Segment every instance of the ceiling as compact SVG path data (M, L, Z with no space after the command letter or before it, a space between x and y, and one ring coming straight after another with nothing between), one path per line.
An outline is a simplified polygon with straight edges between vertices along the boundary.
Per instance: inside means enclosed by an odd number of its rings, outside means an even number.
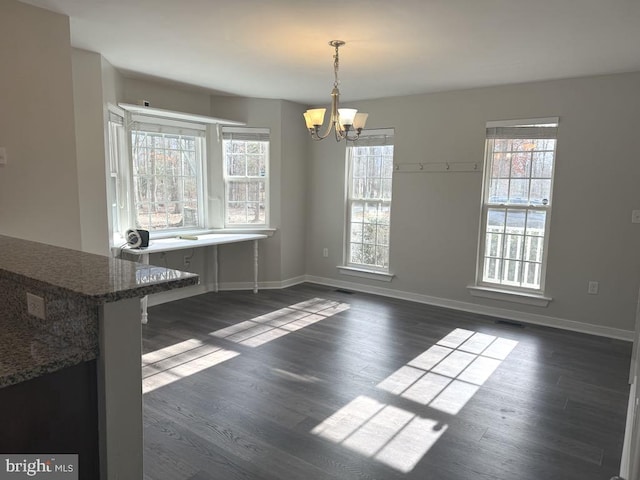
M310 105L328 103L333 81L333 49L327 43L334 38L348 42L340 51L341 100L346 101L590 75L640 71L640 0L354 0L348 1L268 0L22 0L27 3L70 16L72 46L98 52L128 76L158 78L224 93L252 97L286 99Z

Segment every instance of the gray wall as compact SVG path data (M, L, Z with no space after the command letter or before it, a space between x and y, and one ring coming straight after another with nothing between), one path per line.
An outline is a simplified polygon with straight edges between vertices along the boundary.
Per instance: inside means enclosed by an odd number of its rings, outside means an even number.
M149 80L126 79L97 54L70 49L68 18L10 0L0 3L0 57L3 61L3 73L0 77L0 146L6 146L10 165L0 167L0 233L90 251L105 252L104 221L109 214L104 196L104 132L98 119L107 102L149 100L154 106L246 121L249 126L270 127L272 136L271 163L272 226L277 229L272 238L261 243L260 282L273 288L305 279L473 310L613 335L632 330L638 283L640 225L630 224L631 209L640 209L640 195L637 185L640 169L634 140L640 130L640 73L574 79L358 102L357 107L370 113L369 127L395 127L397 163L432 162L482 162L485 121L558 115L561 119L549 253L547 291L554 299L547 309L471 297L466 287L474 281L480 205L481 175L477 173L424 174L400 173L394 177L391 267L396 276L390 284L341 276L335 268L342 260L344 225L344 143L312 142L305 134L301 116L305 107L285 101L215 96L206 91ZM222 248L221 271L223 284L234 289L250 284L252 261L246 244ZM204 274L209 261L206 252L195 252L191 268ZM184 254L156 259L162 264L182 268ZM591 296L586 294L588 280L600 281L600 294ZM210 202L220 202L219 192L210 192ZM321 257L326 246L330 258Z
M572 327L571 322L582 322L606 329L632 330L639 279L640 225L631 225L631 211L640 207L640 168L635 140L640 130L640 74L636 73L499 87L358 102L357 108L370 113L370 127L396 127L395 163L479 162L483 160L485 122L495 120L560 116L560 122L546 287L553 301L546 309L471 297L466 287L474 282L479 220L482 177L480 173L400 173L394 174L390 266L396 276L391 284L345 278L334 268L342 261L343 214L344 178L344 146L325 141L312 147L310 175L307 254L307 273L323 282L349 281L368 289L385 288L413 298L482 311L507 308L513 317ZM600 294L587 296L588 280L600 281ZM329 247L330 259L321 258L322 247Z
M102 58L99 54L73 48L72 55L74 106L78 178L78 189L81 225L81 251L105 255L109 253L109 231L108 210L106 202L106 167L102 71Z
M0 79L0 145L7 149L8 165L0 167L0 233L11 236L72 248L81 248L80 215L76 158L69 21L67 17L10 0L3 0L0 4L0 57L2 68Z

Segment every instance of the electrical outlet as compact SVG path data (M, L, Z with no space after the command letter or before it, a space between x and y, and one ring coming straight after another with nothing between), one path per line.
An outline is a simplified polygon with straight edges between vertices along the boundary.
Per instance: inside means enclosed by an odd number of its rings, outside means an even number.
M4 147L0 147L0 165L7 165L7 157L6 148Z
M640 210L633 210L632 213L632 220L631 218L632 223L640 223Z
M323 257L327 258L329 254L328 252L328 248L323 248Z
M185 267L189 267L190 266L190 262L191 256L184 256L183 259L183 263Z
M598 294L599 288L599 283L596 281L589 281L588 284L588 294L594 295Z
M44 298L27 292L26 296L27 298L27 309L28 313L38 318L42 319L46 319L45 310L45 303Z

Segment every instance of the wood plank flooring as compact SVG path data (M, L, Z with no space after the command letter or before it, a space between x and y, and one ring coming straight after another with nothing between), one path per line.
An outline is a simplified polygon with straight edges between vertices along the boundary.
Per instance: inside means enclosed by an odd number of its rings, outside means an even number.
M323 286L305 284L281 290L212 293L149 308L149 323L143 326L144 450L145 480L399 480L404 479L491 480L606 480L618 473L625 422L631 343L541 327L508 325L488 317L360 293L343 292Z

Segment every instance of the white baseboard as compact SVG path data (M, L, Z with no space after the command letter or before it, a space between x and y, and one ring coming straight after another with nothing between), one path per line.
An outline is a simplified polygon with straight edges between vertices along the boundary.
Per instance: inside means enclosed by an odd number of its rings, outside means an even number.
M408 292L381 287L308 275L303 275L281 281L259 282L259 289L282 289L306 282L378 295L421 303L473 313L486 315L519 322L533 324L628 341L633 341L634 332L615 328L596 325L543 315L516 311L504 308L500 308ZM148 305L151 306L213 291L213 284L200 285L174 290L150 296ZM253 290L253 282L224 282L219 285L219 291Z
M421 303L463 311L491 316L514 321L544 326L605 337L628 341L633 341L634 332L610 327L601 326L554 317L517 311L436 297L386 288L307 275L306 282L368 293Z

